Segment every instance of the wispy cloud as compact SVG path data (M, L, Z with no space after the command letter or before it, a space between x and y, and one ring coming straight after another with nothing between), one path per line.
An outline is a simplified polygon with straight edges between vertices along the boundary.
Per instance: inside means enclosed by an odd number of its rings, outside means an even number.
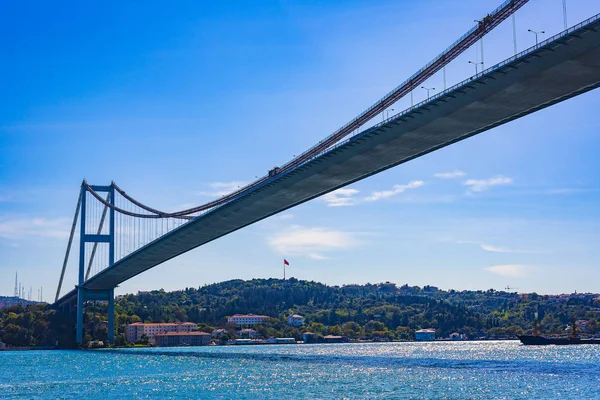
M345 206L349 206L353 205L357 203L356 199L352 196L360 192L356 189L350 188L342 188L326 194L322 197L328 206L333 207Z
M405 185L394 185L391 190L387 190L374 192L363 200L368 201L375 201L392 197L405 191L409 189L413 189L421 187L426 183L420 180L414 180Z
M286 213L279 215L279 219L282 220L290 220L295 218L295 215L291 213Z
M326 260L330 258L325 256L324 256L318 253L310 253L308 256L309 258L317 260Z
M220 197L228 194L242 187L248 183L241 181L232 181L230 182L214 182L208 185L211 190L207 191L201 191L197 193L199 195L213 197Z
M503 265L491 266L484 269L488 271L498 275L514 278L523 278L528 276L535 267L525 265L513 264L508 265Z
M274 235L268 239L268 244L276 251L284 255L291 256L291 255L304 256L318 260L322 260L327 258L323 253L329 251L348 249L360 244L354 233L324 228L291 227Z
M521 254L542 254L542 252L538 251L531 250L515 249L507 247L493 245L477 241L469 240L458 240L454 243L461 244L471 244L479 246L482 250L490 252L502 253ZM442 240L447 241L453 242L453 240Z
M540 253L536 251L515 249L504 247L491 245L483 243L479 244L483 250L490 252L504 253L521 254L538 254Z
M494 186L505 185L511 184L514 179L500 175L486 179L469 179L464 182L464 185L468 186L468 193L485 191Z
M462 177L467 175L464 171L458 170L454 170L456 171L438 173L434 174L434 177L442 179L453 179Z
M24 219L0 220L0 237L7 239L21 239L31 237L43 237L57 239L63 239L69 236L70 221L66 218L53 219L37 218L22 218Z

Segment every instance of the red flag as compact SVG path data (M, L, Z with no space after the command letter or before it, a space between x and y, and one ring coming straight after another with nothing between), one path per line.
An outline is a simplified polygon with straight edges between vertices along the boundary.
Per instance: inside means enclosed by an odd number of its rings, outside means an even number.
M289 263L285 258L284 261L284 265L289 265L287 266L291 265Z

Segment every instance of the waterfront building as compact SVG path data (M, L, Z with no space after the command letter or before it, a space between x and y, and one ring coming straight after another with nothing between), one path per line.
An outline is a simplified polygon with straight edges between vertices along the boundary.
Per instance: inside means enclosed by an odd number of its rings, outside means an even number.
M127 341L133 343L141 341L142 335L146 335L151 342L153 342L157 334L162 334L172 332L182 332L187 333L197 331L199 327L194 323L189 322L179 323L147 323L135 322L137 323L130 324L125 327L125 333Z
M251 345L257 343L251 339L234 339L234 340L229 342L230 344L239 345Z
M302 334L302 338L304 342L305 343L312 343L316 341L316 334L312 332L305 332Z
M293 338L270 338L268 339L267 339L266 343L273 344L296 344L296 340Z
M340 343L344 341L343 337L342 336L332 335L326 335L328 336L324 336L323 339L326 343Z
M249 314L241 315L243 314L235 314L235 315L228 317L228 323L232 323L238 326L251 326L256 324L261 323L271 318L270 317L261 315Z
M300 315L296 314L290 313L287 318L287 323L292 326L299 327L304 325L304 317Z
M170 332L158 334L155 335L155 341L158 346L163 347L186 346L205 346L210 344L212 335L210 333L200 332Z
M415 340L418 341L431 341L435 340L435 329L427 328L429 329L422 329L415 331Z

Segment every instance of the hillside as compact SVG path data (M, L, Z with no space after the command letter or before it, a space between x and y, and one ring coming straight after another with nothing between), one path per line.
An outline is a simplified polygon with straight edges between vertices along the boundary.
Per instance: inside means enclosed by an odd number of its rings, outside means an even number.
M273 317L269 322L255 327L264 336L280 336L300 338L303 331L310 331L320 334L339 334L350 338L411 340L415 329L435 328L437 337L447 337L456 331L470 338L493 338L512 337L516 334L532 330L535 311L539 313L541 332L559 334L564 332L573 317L579 320L581 330L587 333L597 333L600 329L600 296L596 294L546 295L509 293L501 291L443 291L431 286L419 287L406 285L399 287L391 283L359 285L333 286L291 278L285 281L273 279L234 280L171 292L160 290L120 296L116 302L116 326L119 344L125 342L122 333L126 324L139 321L148 322L166 322L189 321L198 323L202 330L209 331L217 327L227 327L231 335L235 334L233 327L227 325L227 316L239 313L254 313ZM0 340L13 345L46 345L60 337L61 342L70 345L74 322L71 317L57 315L45 305L10 306L0 311ZM86 308L86 330L100 339L106 338L106 305L99 303ZM291 312L305 316L306 325L302 328L292 328L285 323L285 316Z
M600 297L596 294L581 294L554 296L525 295L492 290L484 291L443 291L431 286L420 287L398 286L393 284L330 286L315 282L301 281L292 278L286 281L274 279L235 280L172 292L154 291L137 295L127 295L118 300L117 310L123 320L132 319L149 322L170 321L190 321L215 326L225 326L227 316L239 313L265 314L283 321L286 314L293 312L305 316L309 330L317 330L315 324L343 329L343 324L351 322L361 326L360 334L365 335L365 328L371 334L373 326L378 333L382 331L390 338L408 338L413 330L431 327L436 328L438 337L446 337L456 331L471 337L494 335L500 337L531 330L537 309L542 326L541 331L547 333L562 333L573 317L579 320L589 320L585 330L596 333L600 329L599 318Z

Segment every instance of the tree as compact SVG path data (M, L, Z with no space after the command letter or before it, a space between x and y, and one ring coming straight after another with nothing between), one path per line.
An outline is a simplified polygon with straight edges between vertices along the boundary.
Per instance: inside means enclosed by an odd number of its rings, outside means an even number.
M147 335L146 334L142 334L140 340L140 344L147 345L149 344L149 339Z

